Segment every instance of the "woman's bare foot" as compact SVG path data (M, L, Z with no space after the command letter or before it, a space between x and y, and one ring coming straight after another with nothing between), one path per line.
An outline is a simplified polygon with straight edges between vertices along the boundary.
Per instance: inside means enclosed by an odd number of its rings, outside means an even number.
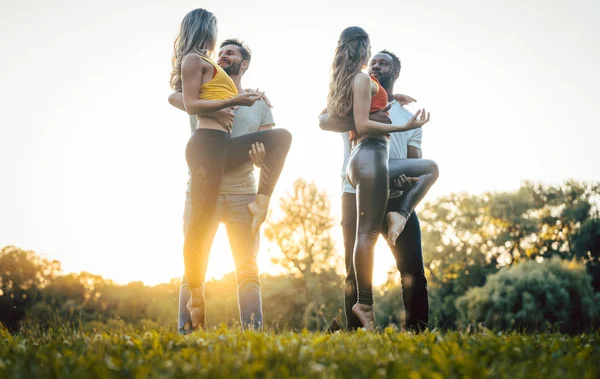
M402 232L407 222L407 218L401 215L397 212L388 212L386 216L386 220L388 225L388 229L387 242L389 246L395 246L397 239Z
M357 303L352 307L352 312L356 315L366 329L372 331L375 329L375 319L374 310L373 306L366 305Z
M187 304L187 308L190 313L191 318L192 322L192 329L195 330L199 328L204 328L205 324L205 306L203 297L202 288L191 289L191 296Z
M260 227L265 220L267 216L268 206L269 208L270 197L262 194L258 194L255 201L249 204L248 207L249 211L253 217L251 226L253 235L259 231Z

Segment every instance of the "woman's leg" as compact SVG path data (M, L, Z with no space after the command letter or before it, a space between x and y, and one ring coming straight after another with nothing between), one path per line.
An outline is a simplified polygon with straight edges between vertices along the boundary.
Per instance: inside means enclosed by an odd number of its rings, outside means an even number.
M250 161L248 152L251 150L253 144L257 142L264 144L266 155L261 168L261 173L258 190L258 194L269 196L271 195L281 172L288 152L290 147L292 138L290 133L284 129L270 129L231 138L230 149L225 166L225 172L231 171Z
M189 225L185 234L184 247L184 254L185 272L191 294L188 306L192 320L192 327L204 326L205 316L205 309L203 295L203 287L209 251L212 241L210 229L216 206L230 138L228 134L222 131L203 129L199 129L194 132L188 143L186 150L186 159L191 175L191 212Z
M343 233L343 238L345 254L345 261L346 271L344 304L345 308L346 322L347 330L352 331L363 326L360 321L352 311L352 307L357 303L357 293L356 276L354 268L354 249L356 237L357 219L357 206L356 194L344 192L342 196L342 218L341 222Z
M408 190L404 191L402 204L400 208L399 213L407 219L435 182L439 176L439 170L437 164L433 160L425 159L393 159L389 161L389 175L391 183L402 174L408 177L417 177L420 179Z
M264 144L266 155L262 165L256 201L247 206L253 216L252 225L252 231L255 234L265 219L267 214L270 198L281 172L287 156L291 143L292 138L290 133L284 129L272 129L248 134L236 137L231 139L230 152L228 155L224 171L228 172L241 166L249 161L249 157L248 153L251 149L253 144L257 142Z
M373 143L363 142L357 149L351 157L348 164L348 174L350 181L357 190L357 229L354 250L354 267L358 292L358 299L352 310L366 328L370 330L374 329L375 323L373 307L373 298L372 281L374 257L374 250L377 239L381 230L388 197L388 170L387 149L385 145L377 142Z
M388 237L388 244L394 246L397 238L402 232L407 221L416 206L424 197L439 176L438 166L434 161L426 159L394 159L389 161L389 173L391 183L402 174L408 177L417 177L420 179L409 189L404 191L401 204L397 212L389 212L386 216L386 220L389 226Z

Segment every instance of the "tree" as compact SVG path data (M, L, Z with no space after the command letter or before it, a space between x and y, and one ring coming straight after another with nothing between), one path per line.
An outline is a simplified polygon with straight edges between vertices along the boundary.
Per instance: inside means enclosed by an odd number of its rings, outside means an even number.
M556 326L563 333L579 333L592 329L598 321L600 294L595 295L591 283L591 279L583 265L570 261L564 261L555 256L541 263L534 261L523 262L511 267L506 267L489 277L484 286L470 289L464 296L459 297L456 302L461 315L461 323L466 324L470 322L483 322L487 327L508 330L544 331Z
M337 267L340 261L335 249L335 245L331 233L334 221L330 211L330 202L326 191L318 189L314 182L307 182L302 179L297 179L294 183L292 193L280 199L280 208L283 214L279 220L269 223L264 233L267 239L276 243L282 253L282 257L273 258L273 263L280 265L289 271L303 277L311 273L317 273Z
M487 276L504 267L509 267L518 262L533 260L542 261L556 255L564 259L574 259L586 265L593 278L594 288L599 289L600 230L598 212L594 205L600 194L600 184L568 181L558 186L548 186L526 182L515 192L492 192L481 195L455 194L443 197L432 203L428 203L419 215L422 223L425 261L431 286L431 307L439 311L433 317L433 324L439 322L446 326L453 325L457 319L455 300L470 288L484 285Z
M60 272L60 263L55 260L50 260L36 254L32 251L28 251L12 246L8 246L0 249L0 320L10 331L17 331L20 323L35 302L40 300L42 290L57 277Z
M600 292L600 216L596 210L595 218L585 220L574 234L571 240L572 251L576 253L578 258L585 264L592 278L592 285L596 292Z
M273 257L273 263L280 265L293 274L298 278L298 288L302 301L296 308L296 313L304 312L305 326L320 324L319 317L323 314L337 314L337 310L342 308L342 279L337 272L342 266L342 260L335 248L335 244L330 231L334 225L334 220L330 211L330 201L326 192L318 189L314 182L308 182L300 178L294 182L292 192L280 200L281 217L277 220L270 222L265 230L265 237L276 244L281 252L281 257Z

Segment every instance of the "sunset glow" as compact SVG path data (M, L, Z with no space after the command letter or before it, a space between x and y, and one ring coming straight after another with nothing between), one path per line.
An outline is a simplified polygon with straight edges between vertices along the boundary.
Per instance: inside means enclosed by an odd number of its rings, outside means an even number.
M168 105L171 46L183 15L199 5L215 12L219 21L219 40L236 36L246 41L254 52L243 86L265 90L274 105L275 123L292 131L294 141L272 203L273 208L298 176L311 180L330 194L339 254L343 254L340 223L340 176L342 153L341 136L319 130L317 116L325 105L331 60L339 33L346 26L358 24L370 33L374 52L386 48L396 52L403 64L396 91L418 98L418 105L432 111L432 121L424 128L423 155L438 161L442 175L425 200L452 192L480 192L515 189L526 179L556 183L565 179L598 180L600 130L595 123L600 83L600 47L599 3L594 1L485 3L436 1L380 3L375 11L371 4L343 1L313 2L291 5L286 2L188 1L150 3L137 0L99 3L61 2L53 3L30 0L3 5L0 17L1 49L4 58L0 63L1 92L0 165L2 192L0 199L0 246L15 245L60 260L66 272L88 271L122 283L139 280L149 284L166 282L183 274L182 217L187 175L184 150L189 134L186 114ZM207 278L218 278L235 268L223 226L214 240ZM383 283L395 261L382 240L376 250L375 283ZM276 249L263 238L259 255L260 271L274 275L282 271L270 261Z

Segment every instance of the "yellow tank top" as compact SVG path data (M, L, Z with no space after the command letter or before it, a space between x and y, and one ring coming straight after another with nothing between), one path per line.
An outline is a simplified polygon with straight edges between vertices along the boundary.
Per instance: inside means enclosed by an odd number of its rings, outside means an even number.
M226 100L234 97L238 95L237 89L233 81L225 72L222 68L208 58L201 56L201 58L211 64L216 69L216 75L208 82L202 85L201 84L199 100Z

